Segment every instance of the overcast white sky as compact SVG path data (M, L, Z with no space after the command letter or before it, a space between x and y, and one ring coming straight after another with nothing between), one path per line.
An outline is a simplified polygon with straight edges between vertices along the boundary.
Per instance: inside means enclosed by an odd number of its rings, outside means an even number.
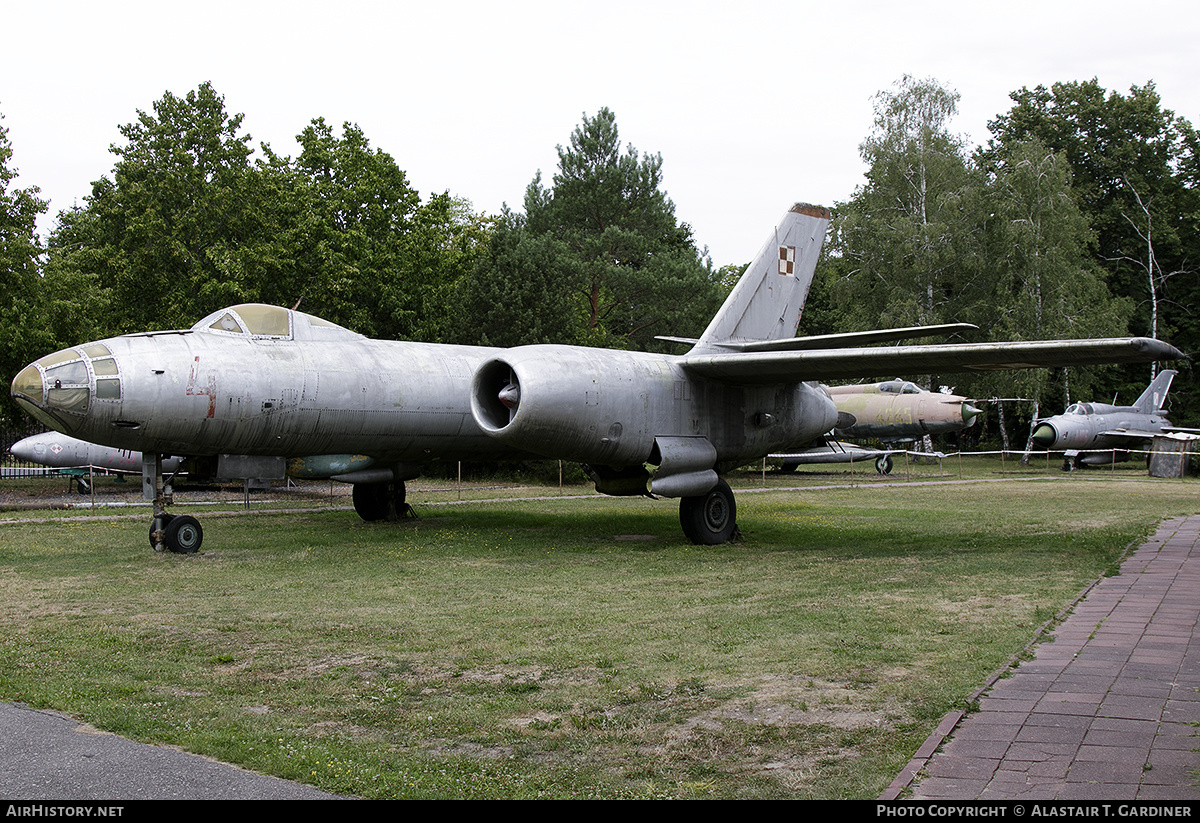
M961 93L959 115L951 126L976 146L987 139L987 121L1010 107L1009 93L1024 87L1095 78L1111 92L1154 81L1166 107L1200 126L1200 17L1193 0L942 2L725 0L572 2L533 0L316 1L8 0L0 8L0 105L22 187L36 185L50 202L50 217L89 195L92 181L111 174L118 129L169 91L180 97L209 80L225 98L227 112L245 114L244 131L282 154L295 155L294 136L314 118L359 124L373 146L391 154L423 197L442 190L470 199L478 211L497 212L505 202L519 209L525 188L540 168L547 181L557 168L557 151L584 116L606 106L615 112L623 142L664 157L664 187L717 266L748 262L786 209L796 200L828 205L848 199L864 178L857 147L872 127L872 96L907 74L933 78Z

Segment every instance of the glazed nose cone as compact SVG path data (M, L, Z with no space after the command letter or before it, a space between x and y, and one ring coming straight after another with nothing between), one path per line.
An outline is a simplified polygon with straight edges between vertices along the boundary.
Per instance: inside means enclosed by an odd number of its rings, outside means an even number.
M28 408L27 404L32 403L39 407L44 401L44 387L41 372L32 364L27 366L17 374L11 385L10 393L24 408Z
M11 384L10 393L21 408L51 428L61 432L72 432L81 425L89 409L92 395L88 368L81 353L71 348L46 356L27 366L18 373Z

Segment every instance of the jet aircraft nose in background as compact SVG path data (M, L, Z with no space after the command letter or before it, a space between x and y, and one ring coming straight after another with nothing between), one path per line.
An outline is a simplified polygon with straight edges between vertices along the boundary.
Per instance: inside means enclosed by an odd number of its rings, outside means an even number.
M1031 441L1039 447L1049 449L1053 446L1057 438L1057 434L1052 426L1042 423L1037 426L1031 436Z

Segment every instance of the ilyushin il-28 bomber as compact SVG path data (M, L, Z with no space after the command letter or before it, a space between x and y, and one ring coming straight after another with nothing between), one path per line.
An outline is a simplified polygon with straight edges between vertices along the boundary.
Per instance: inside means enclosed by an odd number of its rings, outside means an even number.
M168 515L159 454L236 458L251 476L265 477L263 467L285 462L291 474L352 482L355 509L366 520L390 519L405 507L405 481L417 477L428 460L548 458L583 464L601 494L678 498L682 531L695 543L716 545L731 540L737 529L735 499L723 472L812 441L836 427L838 412L822 383L892 374L1170 360L1183 356L1168 344L1145 338L936 345L868 345L929 336L940 329L904 329L815 337L794 336L831 215L825 207L797 204L786 213L699 339L680 339L690 348L678 355L555 345L496 348L374 340L303 312L253 303L218 310L189 329L126 335L75 346L43 357L16 374L11 391L20 406L51 428L88 441L143 452L143 492L155 502L150 533L155 548L187 553L199 549L203 532L195 517Z

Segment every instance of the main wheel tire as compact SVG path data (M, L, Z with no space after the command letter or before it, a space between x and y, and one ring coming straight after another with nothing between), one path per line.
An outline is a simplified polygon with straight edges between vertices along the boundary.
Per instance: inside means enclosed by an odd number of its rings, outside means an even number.
M893 466L893 462L890 455L884 455L876 459L876 466L877 472L881 475L888 475L891 473Z
M682 498L680 502L680 520L685 535L694 543L700 545L719 545L730 541L736 532L736 505L733 493L728 484L723 480L718 480L717 486L704 495Z
M405 513L406 489L403 481L393 483L372 483L354 484L352 491L352 497L355 510L362 520L370 522L399 519Z
M199 552L203 539L203 532L199 522L196 518L188 515L175 516L167 525L164 534L164 542L167 548L174 553L187 554Z

